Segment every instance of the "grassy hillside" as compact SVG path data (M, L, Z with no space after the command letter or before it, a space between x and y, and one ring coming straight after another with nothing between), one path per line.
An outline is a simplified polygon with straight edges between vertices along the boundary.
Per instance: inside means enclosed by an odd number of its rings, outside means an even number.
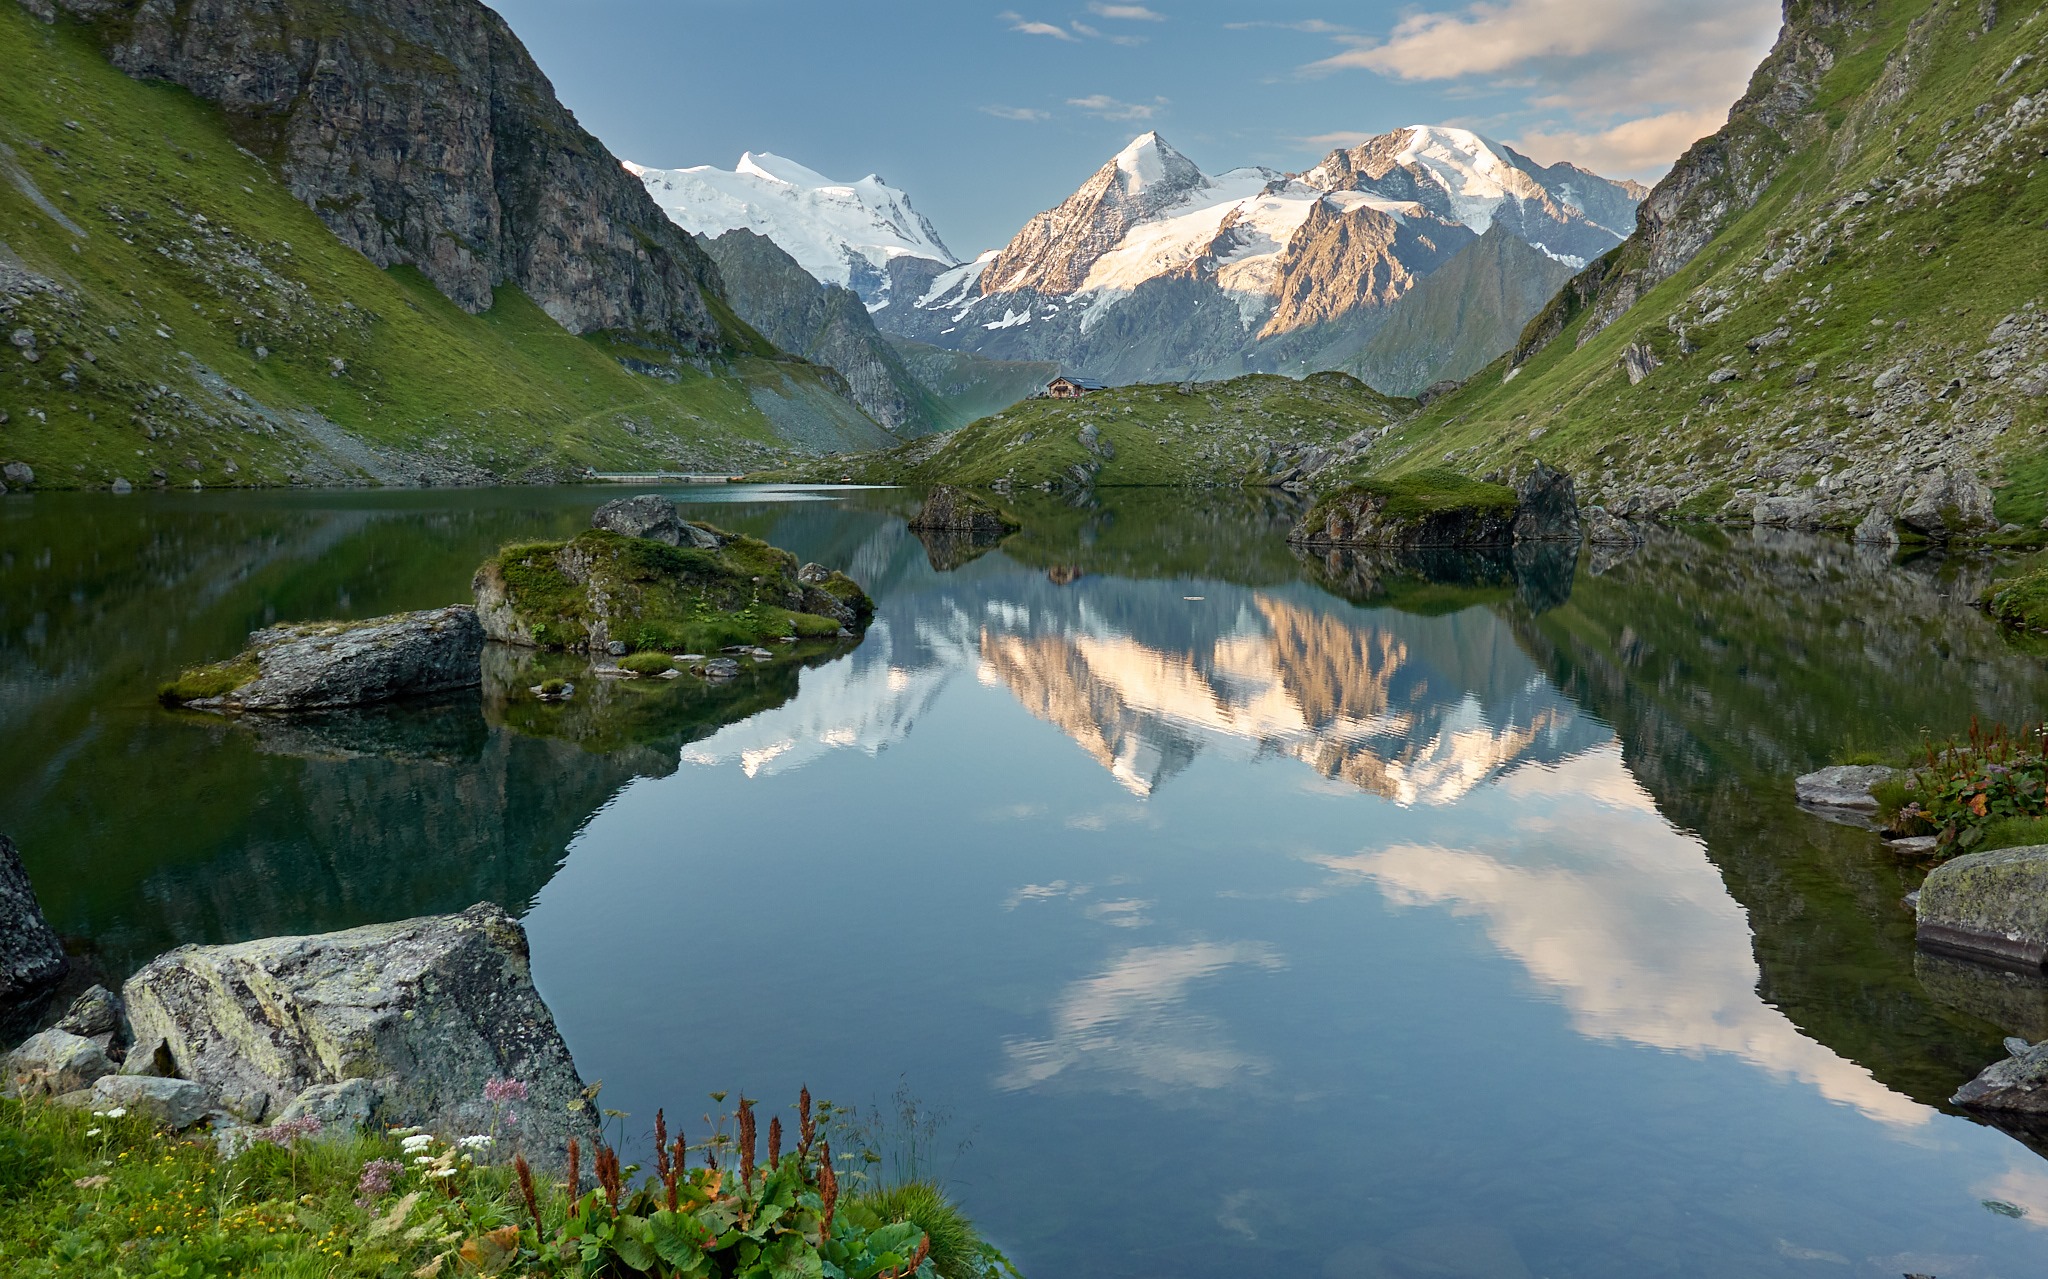
M1413 405L1378 394L1347 374L1321 373L1302 380L1260 374L1194 386L1144 385L1103 390L1074 401L1030 400L952 432L881 452L802 465L782 477L910 484L948 483L978 487L1234 486L1272 482L1361 434L1383 431Z
M937 401L938 421L942 430L957 429L983 417L1006 409L1038 392L1063 371L1057 363L996 360L966 352L950 350L891 336L888 340L909 372Z
M621 336L572 337L516 289L501 288L490 312L469 316L410 270L382 271L335 239L264 162L233 144L217 111L179 89L133 81L113 69L75 28L39 24L10 2L0 7L0 164L0 366L0 461L28 461L40 486L147 484L533 479L565 476L577 469L740 468L811 450L875 447L890 438L837 393L837 375L782 356L728 313L729 357L692 363Z
M2048 513L2048 272L2048 22L2039 6L1931 6L1922 0L1878 0L1800 32L1827 65L1799 116L1792 152L1758 201L1733 215L1692 261L1595 334L1572 289L1531 325L1564 331L1518 368L1503 358L1427 409L1349 469L1403 471L1449 462L1474 475L1541 457L1580 475L1582 500L1632 500L1642 509L1744 517L1761 497L1811 495L1828 523L1849 524L1923 475L1946 467L1974 471L1998 487L1998 517L2032 526ZM1633 240L1603 264L1612 277L1643 251ZM1810 23L1822 5L1793 4L1792 22Z

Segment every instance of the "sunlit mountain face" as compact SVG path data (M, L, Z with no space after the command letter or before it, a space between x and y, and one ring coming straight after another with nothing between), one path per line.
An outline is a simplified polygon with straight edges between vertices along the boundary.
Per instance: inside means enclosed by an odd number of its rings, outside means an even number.
M1084 578L1067 585L1014 573L948 587L905 603L917 613L893 618L887 603L867 643L844 663L811 674L795 704L731 727L685 752L689 764L737 763L747 773L802 764L823 751L853 747L876 753L909 732L945 683L962 673L1009 692L1026 711L1058 727L1134 796L1149 797L1205 753L1295 759L1321 776L1403 804L1448 804L1519 761L1554 762L1601 740L1608 730L1584 720L1515 650L1505 625L1483 611L1437 620L1355 608L1295 586L1260 590L1208 583L1193 597L1179 584ZM1503 679L1494 661L1505 656L1521 663L1517 674Z

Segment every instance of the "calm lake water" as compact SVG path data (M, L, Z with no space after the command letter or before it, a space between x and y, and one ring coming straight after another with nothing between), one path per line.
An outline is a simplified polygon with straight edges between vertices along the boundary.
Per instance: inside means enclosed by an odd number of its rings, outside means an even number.
M1439 568L1437 585L1354 562L1303 564L1280 541L1290 513L1273 500L1128 493L1083 510L1047 504L1004 550L928 549L905 530L906 493L677 490L697 514L850 571L879 601L875 627L845 656L708 690L695 682L605 687L556 709L494 687L435 706L275 727L169 714L151 700L156 682L275 619L370 615L463 600L472 568L502 542L580 528L605 491L322 494L41 495L0 500L0 826L20 842L51 919L116 978L167 946L341 927L500 901L527 919L538 980L585 1072L643 1130L657 1105L694 1115L722 1088L781 1102L800 1087L862 1106L904 1092L950 1119L926 1156L1032 1279L1116 1277L2039 1276L2048 1265L2048 1163L2011 1137L1948 1111L1943 1098L1999 1053L2002 1032L2048 1038L2048 994L2012 979L1916 956L1900 896L1914 885L1867 834L1819 823L1790 804L1790 778L1849 751L1897 749L1968 721L2048 713L2048 661L2016 650L1962 604L1983 566L1883 563L1819 538L1671 531L1628 558Z

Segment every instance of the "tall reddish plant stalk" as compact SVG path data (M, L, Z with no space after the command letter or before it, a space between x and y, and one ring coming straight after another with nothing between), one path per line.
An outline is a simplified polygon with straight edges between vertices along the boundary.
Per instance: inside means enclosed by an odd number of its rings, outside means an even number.
M579 1140L572 1137L568 1144L567 1191L572 1204L580 1197L580 1188L581 1146Z
M755 1168L757 1148L756 1139L756 1123L753 1111L753 1102L743 1096L739 1104L737 1115L740 1178L743 1186L751 1182Z
M779 1116L772 1116L769 1125L767 1144L767 1161L771 1170L779 1165L783 1133Z
M531 1168L523 1153L514 1157L514 1165L522 1197L532 1219L537 1235L544 1230L542 1222L536 1189Z

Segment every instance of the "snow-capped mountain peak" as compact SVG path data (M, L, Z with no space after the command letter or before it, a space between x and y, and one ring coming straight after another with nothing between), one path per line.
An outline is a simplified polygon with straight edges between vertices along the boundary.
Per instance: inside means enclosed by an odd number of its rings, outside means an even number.
M904 193L871 174L853 183L837 182L793 160L772 153L748 151L731 172L708 166L665 170L627 163L671 219L691 232L714 237L734 229L746 229L770 238L819 281L854 289L872 309L886 305L905 258L929 263L914 274L920 277L960 262Z

